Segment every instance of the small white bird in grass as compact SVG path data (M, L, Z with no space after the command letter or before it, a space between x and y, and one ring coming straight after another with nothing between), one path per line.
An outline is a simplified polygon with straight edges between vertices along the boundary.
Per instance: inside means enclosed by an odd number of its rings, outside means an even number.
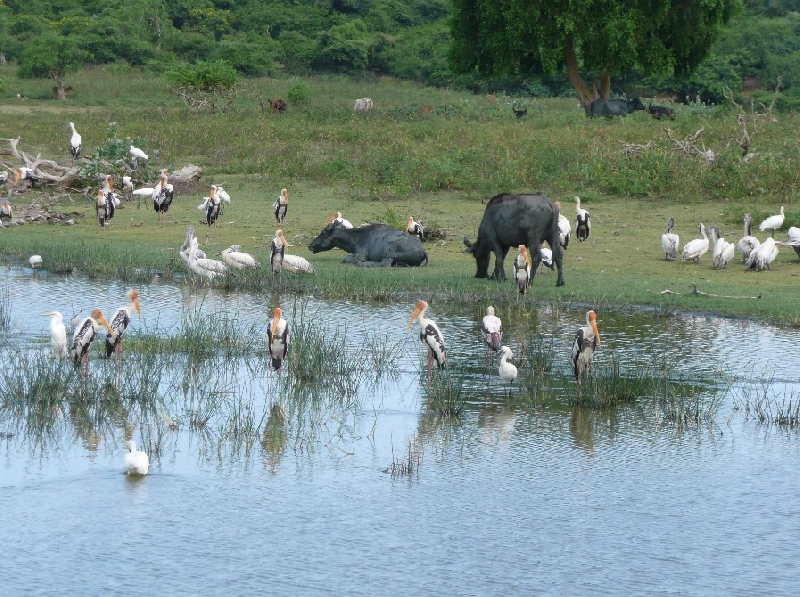
M288 322L282 317L282 311L280 307L276 307L273 312L273 318L268 329L268 347L270 355L272 369L276 371L280 371L287 356L289 341L289 327Z
M706 229L703 223L700 223L699 228L702 238L690 241L684 245L682 256L683 261L691 259L695 263L699 263L700 257L709 251L709 240L706 234Z
M769 237L756 249L751 253L745 265L747 270L761 271L765 269L771 270L771 264L776 258L778 254L778 246L774 238Z
M500 349L502 342L502 322L495 314L495 310L493 306L486 307L486 313L482 320L482 325L481 329L484 341L488 349L496 352Z
M74 123L70 121L69 125L72 131L72 134L70 140L70 149L73 160L75 160L80 157L82 141L82 137L76 130Z
M439 369L446 368L447 358L445 344L443 336L439 328L436 323L425 316L428 308L428 303L423 300L418 300L408 326L410 330L415 319L419 319L420 332L419 337L421 341L427 348L428 366L428 383L431 384L432 368L433 359L435 360Z
M346 228L354 228L351 222L343 217L341 213L337 211L326 223L325 226L326 226L334 222L338 223L337 224Z
M727 242L720 234L719 229L715 226L711 226L711 235L713 246L712 260L714 269L725 269L733 257L735 248L733 243Z
M590 214L587 210L581 208L580 203L580 197L575 195L576 209L576 235L579 241L583 242L587 240L589 236L591 227Z
M288 211L288 201L289 203L288 190L284 187L273 205L273 210L278 224L283 223Z
M110 333L111 327L100 309L93 309L90 316L77 323L74 330L71 348L71 353L75 364L81 363L84 368L88 367L90 345L96 340L99 331L102 327L106 327Z
M112 354L117 353L119 356L122 352L123 335L129 326L133 312L135 311L141 320L141 313L139 299L139 292L135 289L130 289L126 295L129 302L126 306L120 307L112 318L109 331L106 337L105 345L106 347L106 357L110 358Z
M515 278L518 291L518 295L526 295L530 282L532 265L526 245L519 245L518 250L518 254L514 262Z
M784 207L781 205L780 214L774 215L767 218L759 224L759 230L762 231L771 230L771 236L774 237L774 233L776 229L778 229L783 225L785 217L784 214Z
M237 269L255 269L260 267L260 265L256 259L251 255L241 250L241 246L237 244L238 245L232 245L218 254L226 264Z
M661 237L661 243L662 247L665 252L665 260L676 260L679 243L679 236L671 231L675 224L674 218L670 217L667 223L667 227L665 232Z
M511 363L508 362L508 359L513 358L513 352L509 347L504 345L500 351L499 377L504 382L512 383L516 380L518 373L517 367Z
M41 256L42 255L34 254L36 255L32 255L29 259L29 263L32 269L37 269L41 267L42 265L43 260Z
M575 378L579 384L582 382L583 375L591 369L593 354L600 342L600 338L596 322L596 312L590 309L586 314L586 326L579 327L574 340L572 350L572 367Z
M41 315L51 318L50 325L50 337L53 356L57 359L62 359L66 357L68 352L67 344L66 331L62 315L59 311L45 312Z
M128 451L125 455L125 463L126 473L130 475L147 475L149 470L149 457L144 451L138 450L135 441L129 440L124 444Z
M409 216L407 228L407 232L413 236L418 237L421 242L424 240L424 229L422 225L418 222L414 220L412 216Z
M738 241L737 246L742 255L742 261L747 262L751 253L759 247L761 243L758 238L754 237L751 232L752 222L752 217L750 213L744 215L744 236Z

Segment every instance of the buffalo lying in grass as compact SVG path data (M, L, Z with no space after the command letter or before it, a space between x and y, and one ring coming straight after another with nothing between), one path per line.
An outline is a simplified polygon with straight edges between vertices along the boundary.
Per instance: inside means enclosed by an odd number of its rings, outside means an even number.
M588 109L587 114L591 119L597 116L603 116L609 118L616 116L624 116L637 110L645 110L646 106L640 97L637 97L632 100L618 99L598 99L592 102Z
M344 259L344 263L351 263L362 266L418 266L427 262L428 257L418 238L384 224L371 224L355 228L347 228L335 221L327 225L309 245L309 249L314 253L330 250L335 247L340 248L351 254Z
M559 207L541 194L515 194L503 193L492 198L487 205L479 227L477 240L471 244L466 236L463 241L467 247L465 252L472 253L477 263L476 278L487 277L491 252L495 254L495 272L488 278L502 281L506 279L503 262L509 248L525 245L528 249L532 259L532 279L541 261L540 245L546 240L552 249L553 261L557 267L558 274L556 286L564 286L563 273L563 251L559 241Z

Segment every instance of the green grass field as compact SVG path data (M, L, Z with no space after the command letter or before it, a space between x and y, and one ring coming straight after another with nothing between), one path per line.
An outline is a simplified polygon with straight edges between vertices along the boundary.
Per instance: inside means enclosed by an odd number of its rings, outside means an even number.
M74 121L82 135L85 157L104 144L109 122L117 122L119 138L129 138L151 154L151 169L177 169L189 163L199 165L205 173L197 188L179 189L170 212L160 223L148 205L125 204L105 230L97 225L93 209L94 183L68 193L50 189L9 195L14 206L45 202L52 209L76 214L76 226L29 224L0 230L0 251L14 259L42 253L46 268L138 280L155 268L168 276L185 270L177 252L189 225L194 226L204 251L210 255L236 242L266 264L269 241L277 228L270 206L282 186L290 189L289 215L283 227L293 252L309 259L319 273L313 277L284 276L284 290L366 300L395 300L406 295L457 301L515 302L514 285L474 279L474 258L463 253L462 236L474 239L484 208L480 200L503 191L542 191L562 204L562 212L574 221L574 194L592 214L592 234L585 244L574 238L565 254L565 288L555 288L555 275L547 271L537 276L527 300L592 305L647 305L745 316L791 324L800 323L800 307L795 297L800 260L789 247L782 248L772 271L744 272L738 254L727 270L713 271L709 253L697 264L665 261L659 243L668 217L674 216L682 244L698 236L698 223L716 224L728 240L737 241L742 235L741 216L750 211L756 223L784 205L788 215L780 239L790 225L800 224L800 211L794 207L798 171L797 115L776 115L775 121L759 107L742 113L755 157L745 163L738 145L743 130L734 108L676 107L677 120L659 123L640 111L623 120L588 121L575 101L499 97L495 105L482 97L385 80L363 83L345 78L247 81L230 113L212 115L191 113L170 93L164 82L121 67L86 70L67 82L76 89L64 103L49 99L50 81L16 81L10 67L2 73L11 83L6 97L0 99L0 138L21 138L20 150L68 164L69 121ZM311 256L306 245L336 210L355 224L378 221L402 227L409 215L447 233L447 240L425 243L431 260L427 267L408 269L366 269L343 265L341 250ZM212 183L223 184L233 197L216 230L207 231L198 206ZM290 105L285 115L262 111L257 98L286 97L298 83L310 89L310 101ZM719 154L712 165L669 139L685 140L702 128L695 145ZM262 288L273 284L267 271L224 281L234 286ZM376 101L373 113L352 115L352 99L367 96ZM511 102L529 106L528 115L518 120L510 110ZM693 286L710 296L691 294ZM0 148L0 160L12 161Z

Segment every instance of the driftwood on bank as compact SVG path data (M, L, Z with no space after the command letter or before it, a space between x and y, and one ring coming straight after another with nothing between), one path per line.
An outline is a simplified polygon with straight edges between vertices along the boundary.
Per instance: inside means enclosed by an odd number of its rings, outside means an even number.
M665 289L656 294L678 295L682 295L691 296L689 295L705 296L714 298L737 299L754 299L756 300L761 299L762 295L760 293L756 296L736 296L708 293L698 290L697 285L693 283L691 285L692 291L685 293L676 292L669 289Z

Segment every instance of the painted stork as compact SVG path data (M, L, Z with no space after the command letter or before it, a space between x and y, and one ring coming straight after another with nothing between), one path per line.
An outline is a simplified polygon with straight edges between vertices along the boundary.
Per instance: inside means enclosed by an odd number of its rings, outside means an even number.
M671 231L675 224L674 218L670 217L667 223L667 227L665 232L661 237L661 243L662 247L665 252L665 260L676 260L679 243L679 236Z
M268 328L268 345L271 361L271 366L273 370L278 371L282 369L288 351L289 333L289 327L288 322L282 317L282 311L280 307L276 307L273 312L273 318Z
M211 185L209 193L204 202L198 206L198 209L205 210L207 224L210 228L212 225L216 227L216 222L221 212L221 200L218 194L216 185Z
M761 271L765 269L771 270L771 264L776 258L778 254L778 245L773 237L769 237L756 249L750 255L745 265L746 269L750 270Z
M580 199L579 195L574 197L576 204L576 234L580 242L583 242L587 240L589 236L591 227L590 214L587 210L581 208L580 203Z
M500 349L502 342L502 322L495 314L495 310L493 306L486 307L486 314L482 320L482 325L481 329L484 341L488 349L496 352Z
M507 360L513 358L513 353L510 347L503 345L500 351L500 362L498 371L500 379L504 382L512 383L516 380L518 373L517 367Z
M567 249L570 240L571 232L571 228L569 220L563 214L559 213L558 225L559 229L559 244L565 249Z
M4 219L10 221L12 220L12 206L7 198L2 198L2 205L0 205L0 220Z
M532 264L526 245L519 245L518 250L518 254L514 261L515 277L518 290L518 295L526 295L530 281Z
M682 253L682 259L687 260L691 259L695 263L699 263L700 257L709 251L709 240L706 234L706 229L703 223L700 223L699 229L702 238L692 240L685 244Z
M289 198L287 188L283 188L279 196L273 204L273 210L278 224L283 223L287 214Z
M591 369L593 354L600 342L600 338L596 322L596 314L592 309L586 312L586 321L587 325L578 328L572 347L572 367L575 378L579 384L582 382L583 375Z
M21 167L16 169L15 186L25 185L26 181L30 181L31 187L39 182L39 178L35 174L33 169L26 167Z
M444 339L442 334L436 323L432 320L426 318L425 315L428 308L428 303L423 300L418 300L411 318L408 325L408 329L411 328L415 319L419 319L420 332L419 337L422 343L427 347L428 375L428 383L431 384L432 368L433 359L435 359L439 369L445 368L447 359Z
M788 231L788 238L779 244L786 246L791 246L800 258L800 228L796 227L790 227Z
M422 225L418 222L414 220L412 216L409 216L407 228L407 232L413 236L417 236L421 242L424 240L424 229Z
M120 203L120 198L116 193L112 175L105 175L102 189L106 196L106 222L114 217L116 208Z
M98 307L91 312L90 316L77 323L74 330L71 351L75 365L80 361L84 369L88 367L89 351L92 342L96 340L99 331L102 327L106 327L110 333L112 330L101 310Z
M785 207L781 206L780 213L776 215L773 215L767 218L759 224L759 231L771 230L771 235L774 239L774 234L775 230L780 228L783 225L785 217L784 214L784 208Z
M159 182L153 190L152 194L153 206L158 215L159 221L162 213L167 213L174 197L174 188L172 184L168 183L168 171L162 170L159 178Z
M329 218L325 225L326 226L334 222L343 227L348 228L354 228L351 222L343 217L341 213L337 211L331 218Z
M127 475L147 475L149 470L149 457L144 451L138 450L134 440L129 440L124 444L128 451L125 455L125 467Z
M99 189L97 194L95 207L98 220L100 226L104 227L108 218L108 203L105 191L103 189Z
M744 217L744 236L738 241L737 246L742 255L742 262L747 262L752 252L757 249L760 245L759 239L751 235L752 219L752 215L748 212Z
M69 125L71 129L72 133L70 140L70 151L74 161L80 157L82 141L82 137L76 130L74 123L70 121Z
M64 323L62 314L59 311L45 312L41 315L51 318L50 323L50 339L53 356L57 359L62 359L66 357L68 352L67 347L66 329Z
M114 353L121 354L122 350L123 335L129 326L131 321L131 317L135 309L141 320L141 315L139 299L139 294L136 289L132 289L127 292L128 304L118 309L111 321L105 343L106 349L106 357L109 358Z
M274 279L276 274L281 274L283 261L287 244L283 231L280 229L276 231L275 236L271 242L270 249L270 261L272 274Z
M41 255L35 254L29 258L29 263L32 269L37 269L41 267L43 261Z
M719 230L715 225L710 228L713 245L713 265L714 269L725 269L733 257L735 248L733 243L727 242L721 235Z
M250 254L241 251L241 246L237 244L238 245L232 245L218 254L227 265L239 269L247 269L245 268L255 269L260 267L260 265L256 259Z

